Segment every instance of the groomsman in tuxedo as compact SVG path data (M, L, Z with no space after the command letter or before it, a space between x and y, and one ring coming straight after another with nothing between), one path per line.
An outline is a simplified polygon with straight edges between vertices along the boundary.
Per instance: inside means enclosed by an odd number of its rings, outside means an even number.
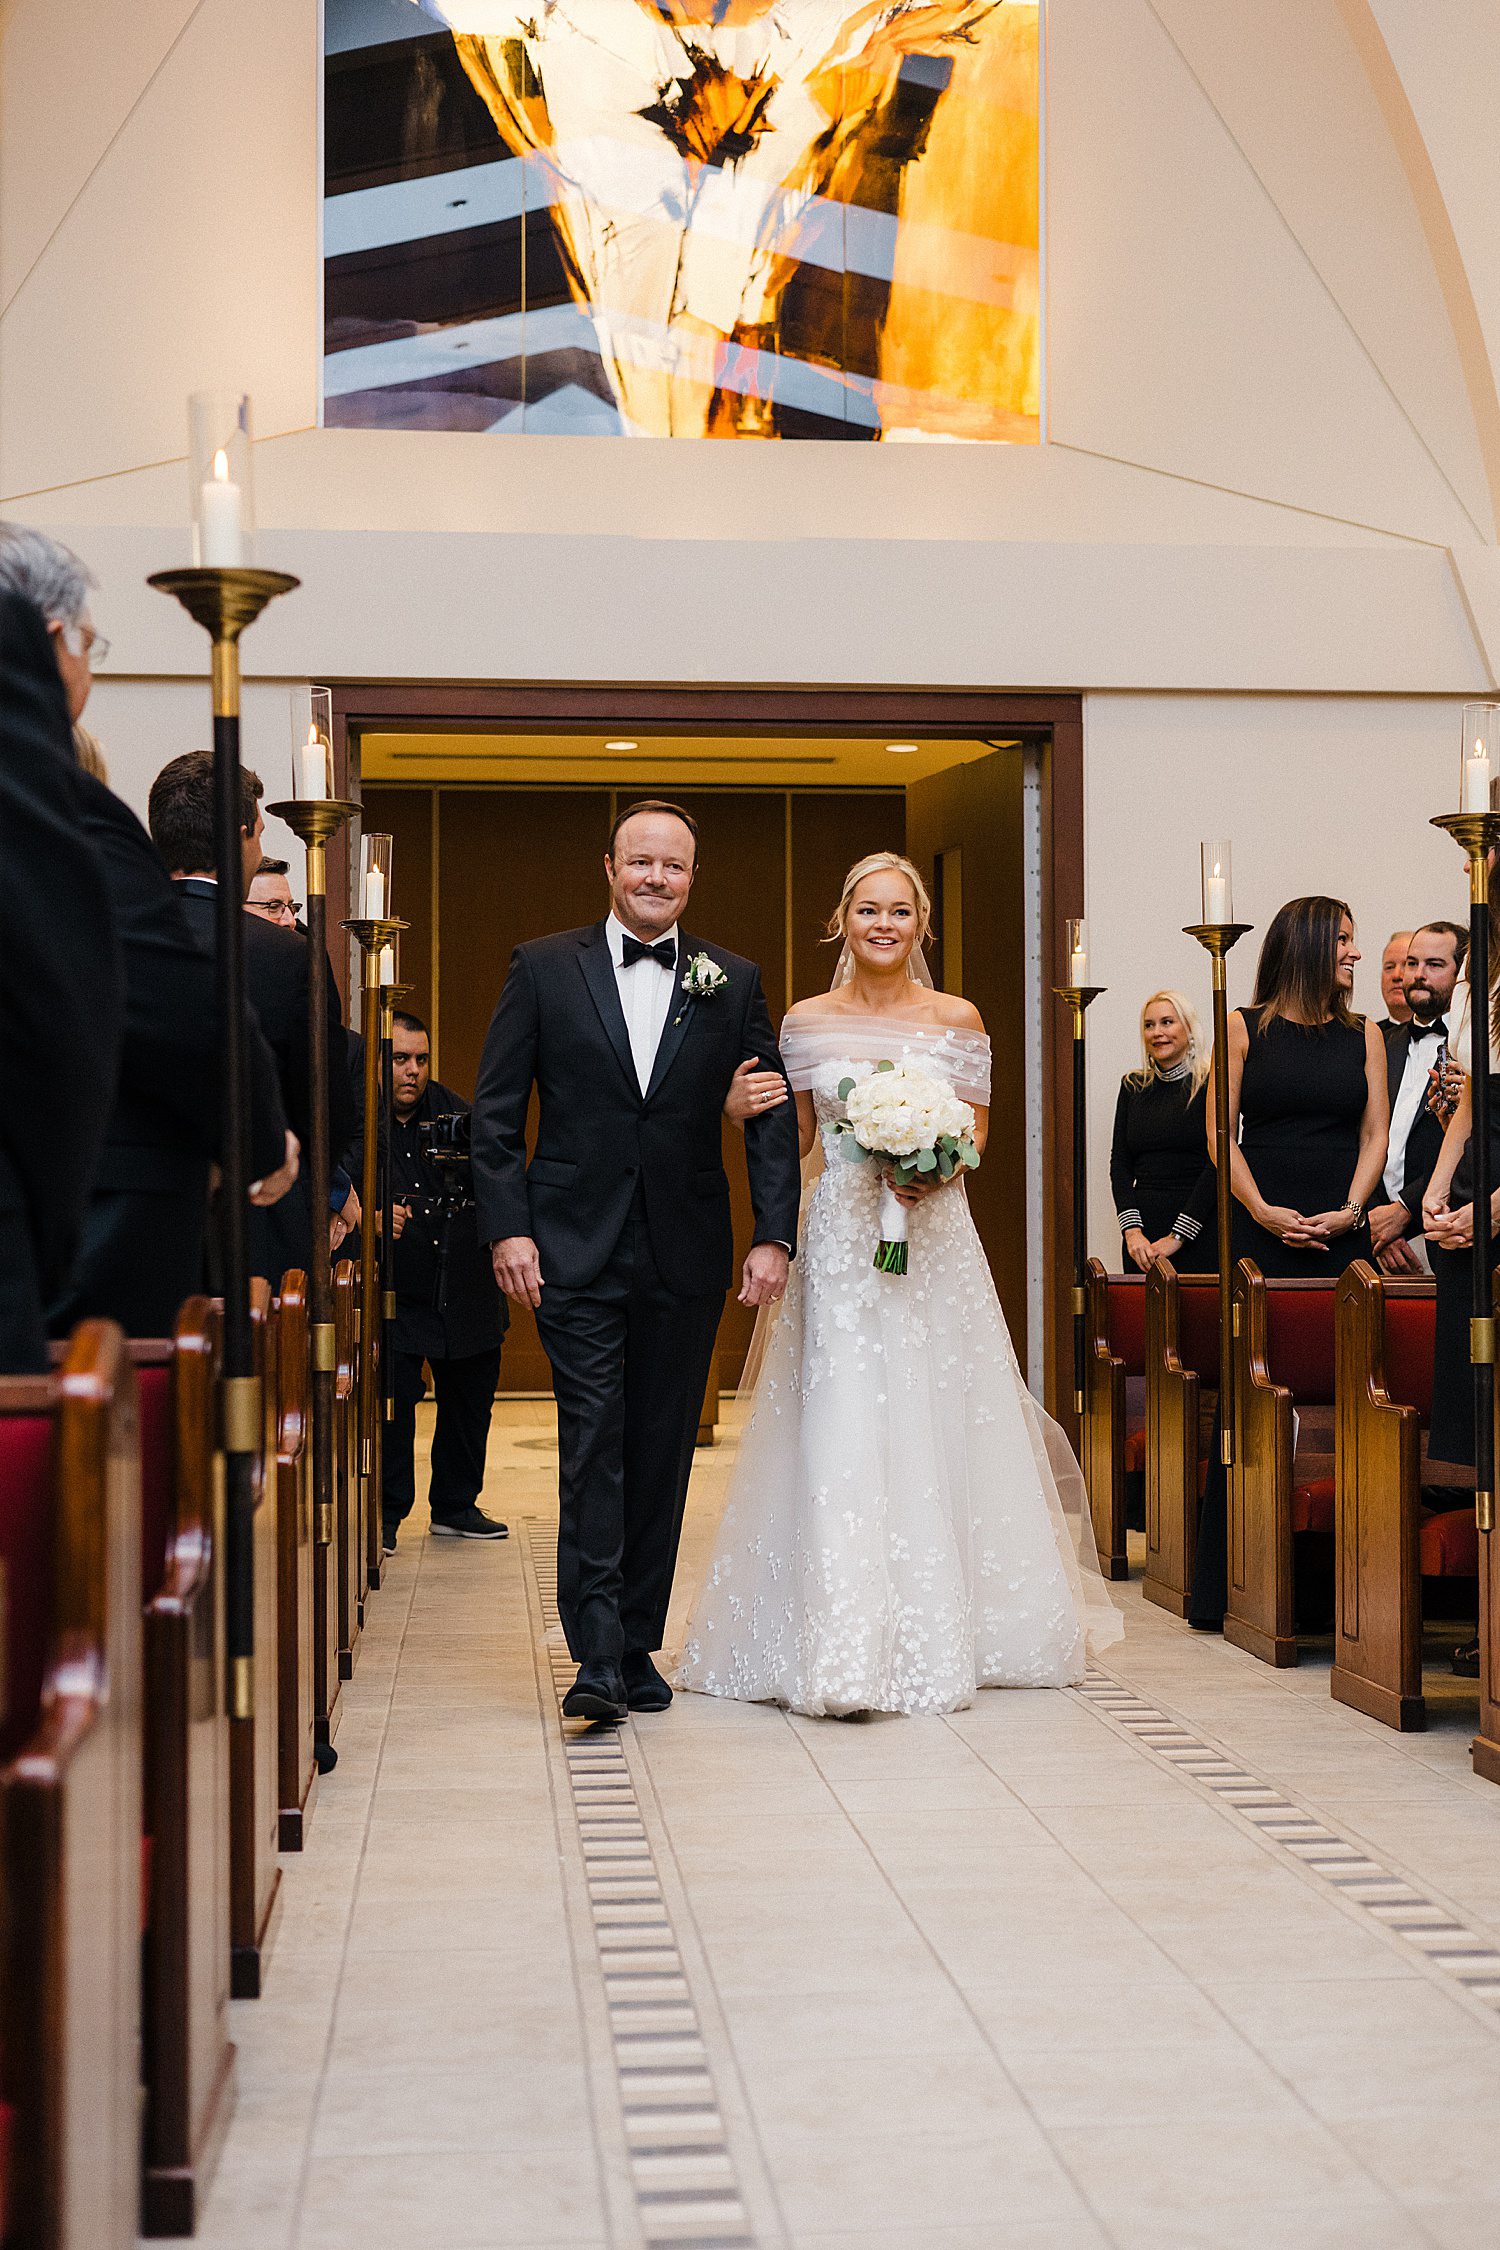
M1433 1072L1447 1048L1454 991L1466 957L1468 934L1457 924L1441 921L1425 925L1410 936L1403 975L1403 997L1409 1020L1393 1026L1386 1040L1391 1117L1382 1202L1370 1208L1369 1219L1378 1265L1389 1274L1417 1274L1431 1271L1422 1234L1422 1199L1443 1141L1443 1126L1428 1105Z
M496 1280L511 1299L532 1306L554 1375L560 1445L559 1614L579 1673L563 1714L602 1721L666 1707L672 1691L651 1660L662 1643L699 1414L734 1257L729 1191L721 1157L721 1115L736 1072L748 1057L777 1072L782 1067L756 966L680 928L697 865L697 825L677 807L653 801L631 807L617 819L604 860L612 911L595 925L517 947L489 1029L474 1100L472 1162L481 1241L490 1243ZM745 1150L756 1232L742 1269L741 1303L755 1306L781 1299L796 1231L800 1188L796 1109L788 1099L746 1120ZM535 1149L528 1166L526 1127L533 1087L540 1099Z

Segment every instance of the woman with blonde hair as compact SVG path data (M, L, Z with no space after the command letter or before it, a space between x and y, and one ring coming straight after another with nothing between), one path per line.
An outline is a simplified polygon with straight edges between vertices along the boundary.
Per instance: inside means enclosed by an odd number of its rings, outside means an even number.
M1179 1272L1210 1271L1215 1263L1215 1171L1207 1155L1205 1090L1210 1058L1196 1014L1184 994L1163 988L1146 999L1140 1018L1142 1065L1124 1075L1117 1102L1111 1156L1111 1185L1122 1235L1126 1267L1146 1271L1157 1256L1167 1258Z
M848 1098L883 1067L904 1067L938 1084L929 1098L966 1104L981 1152L989 1123L990 1045L976 1008L934 988L923 955L932 909L918 868L885 851L850 869L830 931L842 947L831 991L789 1010L779 1044L796 1097L802 1155L824 1163L809 1195L786 1296L757 1335L761 1368L706 1578L692 1609L676 1679L685 1688L817 1714L946 1712L968 1705L982 1686L1058 1687L1079 1682L1087 1660L1124 1631L1098 1570L1082 1478L1065 1439L1027 1393L965 1195L962 1168L893 1189L907 1209L908 1265L904 1273L877 1264L884 1165L847 1159Z

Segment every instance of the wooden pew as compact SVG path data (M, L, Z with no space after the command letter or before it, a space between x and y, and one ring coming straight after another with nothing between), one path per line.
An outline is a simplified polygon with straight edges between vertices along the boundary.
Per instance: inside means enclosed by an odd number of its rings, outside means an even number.
M1446 1512L1428 1512L1421 1503L1421 1437L1431 1411L1435 1308L1432 1282L1388 1280L1359 1260L1342 1275L1337 1292L1336 1623L1331 1691L1334 1697L1401 1731L1419 1730L1427 1725L1422 1683L1422 1590L1425 1579L1478 1579L1479 1543L1472 1505Z
M1146 1278L1145 1349L1146 1371L1146 1557L1142 1591L1145 1598L1180 1618L1187 1614L1196 1556L1198 1519L1212 1433L1212 1398L1216 1398L1219 1379L1219 1311L1217 1275L1180 1277L1164 1260L1155 1261Z
M1235 1458L1227 1475L1228 1605L1224 1622L1225 1639L1274 1666L1297 1663L1294 1555L1299 1533L1331 1542L1334 1515L1333 1418L1335 1375L1333 1279L1267 1281L1248 1258L1235 1268L1233 1288L1235 1375ZM1294 1450L1294 1410L1302 1426Z
M134 2242L139 2194L140 1945L142 1924L140 1466L137 1390L123 1338L113 1324L88 1321L77 1330L55 1375L0 1379L0 1558L5 1566L4 1711L0 1719L0 1815L3 1819L3 2100L11 2115L4 2240L16 2250L126 2250Z
M312 1520L311 1367L306 1275L298 1270L283 1274L275 1315L277 1386L275 1473L276 1491L278 1688L277 1707L279 1849L301 1851L318 1781L315 1761L314 1528Z
M359 1468L360 1431L357 1390L357 1310L358 1272L353 1260L343 1259L333 1268L336 1352L335 1493L335 1563L337 1667L341 1681L352 1677L357 1657L360 1633L361 1567L364 1539Z
M252 1334L264 1416L264 1438L256 1468L253 1555L255 1636L251 1714L230 1720L231 1951L231 1994L238 1999L259 1997L280 1911L278 1727L278 1517L275 1470L279 1395L269 1284L258 1278L251 1285Z
M1132 1440L1138 1453L1144 1422L1144 1275L1109 1276L1099 1260L1089 1260L1085 1284L1085 1387L1080 1452L1102 1572L1109 1579L1127 1578L1125 1480Z
M141 1396L145 1674L145 1816L150 1845L150 1898L143 1961L144 2116L141 2231L150 2236L191 2234L203 2205L232 2108L234 2050L229 2040L229 1725L225 1694L222 1573L222 1466L216 1438L218 1315L207 1299L195 1298L183 1305L171 1343L131 1345Z

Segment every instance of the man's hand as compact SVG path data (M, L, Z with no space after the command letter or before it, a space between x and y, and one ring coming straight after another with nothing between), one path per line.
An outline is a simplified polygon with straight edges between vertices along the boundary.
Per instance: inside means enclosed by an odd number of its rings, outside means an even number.
M790 1262L787 1250L779 1244L760 1244L751 1248L744 1262L742 1284L738 1299L741 1304L754 1307L780 1301L786 1289Z
M411 1215L410 1207L402 1202L395 1202L392 1207L393 1239L399 1240Z
M300 1145L295 1134L288 1129L285 1136L285 1156L283 1164L279 1169L252 1183L248 1191L250 1202L259 1207L270 1207L283 1198L296 1180L299 1171Z
M335 1255L346 1239L359 1226L361 1219L361 1209L357 1193L351 1189L341 1209L330 1217L330 1255Z
M504 1294L515 1303L528 1305L534 1310L539 1306L543 1284L537 1245L531 1237L520 1236L500 1239L490 1245L494 1278Z
M1411 1214L1403 1203L1398 1200L1372 1207L1368 1214L1373 1246L1377 1254L1403 1236L1410 1221Z
M1411 1243L1402 1237L1398 1237L1377 1251L1376 1262L1382 1272L1395 1277L1422 1276L1425 1270Z

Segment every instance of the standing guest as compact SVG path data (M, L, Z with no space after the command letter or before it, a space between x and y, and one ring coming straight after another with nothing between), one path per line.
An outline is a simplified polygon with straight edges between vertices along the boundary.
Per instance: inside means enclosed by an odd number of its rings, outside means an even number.
M246 911L266 921L291 930L298 927L297 910L289 881L289 862L269 857L262 857L257 869L250 879L245 902Z
M169 1335L183 1299L202 1287L208 1182L220 1149L220 1040L213 975L193 940L170 882L137 818L101 780L74 764L71 770L76 828L102 874L118 941L124 982L124 1016L109 1112L72 1270L56 1282L47 1315L51 1333L64 1336L85 1316L113 1317L132 1337ZM0 586L31 600L46 622L68 722L80 719L92 685L91 664L103 651L87 614L88 572L72 552L40 532L0 525ZM249 1054L253 1201L268 1206L286 1192L296 1173L296 1144L287 1131L269 1051L257 1036ZM50 1162L74 1125L66 1098L51 1084L46 1151ZM25 957L6 948L8 964Z
M1379 1185L1386 1160L1389 1102L1385 1047L1377 1026L1351 1013L1353 970L1360 957L1348 906L1329 897L1289 901L1273 918L1260 953L1253 1006L1230 1013L1228 1030L1232 1189L1235 1199L1233 1255L1252 1258L1267 1277L1335 1275L1372 1248L1364 1207Z
M1214 1232L1215 1172L1205 1152L1206 1125L1205 1092L1210 1058L1192 1005L1178 992L1162 989L1147 999L1140 1018L1142 1064L1123 1078L1117 1103L1111 1157L1111 1181L1127 1264L1145 1272L1157 1256L1167 1258L1179 1272L1209 1271L1215 1263Z
M1404 989L1410 1016L1386 1041L1391 1115L1387 1159L1380 1200L1369 1210L1372 1243L1380 1269L1392 1275L1418 1275L1431 1270L1422 1230L1422 1199L1442 1145L1444 1125L1431 1106L1435 1075L1448 1054L1449 1014L1468 945L1468 933L1455 923L1440 920L1414 931L1407 955Z
M247 917L245 954L247 991L256 1017L275 1058L287 1117L301 1144L310 1145L313 1128L309 1056L307 941L301 934L258 916ZM215 901L218 881L212 756L194 751L169 762L152 784L147 811L152 837L175 883L200 948L211 955L215 947ZM251 1226L251 1270L276 1284L289 1268L309 1269L314 1252L305 1181L283 1207ZM356 1117L347 1068L345 1032L338 989L329 964L326 982L329 1101L328 1140L331 1169L355 1131ZM261 781L247 768L242 775L241 863L232 873L243 899L261 863Z
M427 1028L417 1016L398 1010L392 1025L393 1115L391 1149L396 1305L393 1421L387 1428L383 1457L382 1519L385 1551L392 1552L415 1497L415 1408L425 1394L424 1360L431 1370L436 1409L430 1460L429 1502L433 1535L490 1540L507 1537L508 1526L479 1509L491 1415L509 1310L480 1241L467 1161L439 1165L424 1155L434 1120L469 1116L469 1103L430 1076L430 1044Z
M79 1244L114 1093L125 1001L120 951L105 876L82 829L77 770L70 751L68 702L46 620L34 600L6 589L13 575L31 580L10 542L8 527L0 527L0 1002L11 1096L0 1115L0 1374L39 1372L47 1366L45 1307L64 1286ZM73 631L86 633L86 573L70 556L72 576L60 606L74 606ZM28 1096L46 1103L44 1131Z
M1387 1040L1411 1018L1404 987L1405 965L1413 931L1396 931L1389 938L1382 954L1381 969L1382 1001L1386 1012L1376 1027Z

